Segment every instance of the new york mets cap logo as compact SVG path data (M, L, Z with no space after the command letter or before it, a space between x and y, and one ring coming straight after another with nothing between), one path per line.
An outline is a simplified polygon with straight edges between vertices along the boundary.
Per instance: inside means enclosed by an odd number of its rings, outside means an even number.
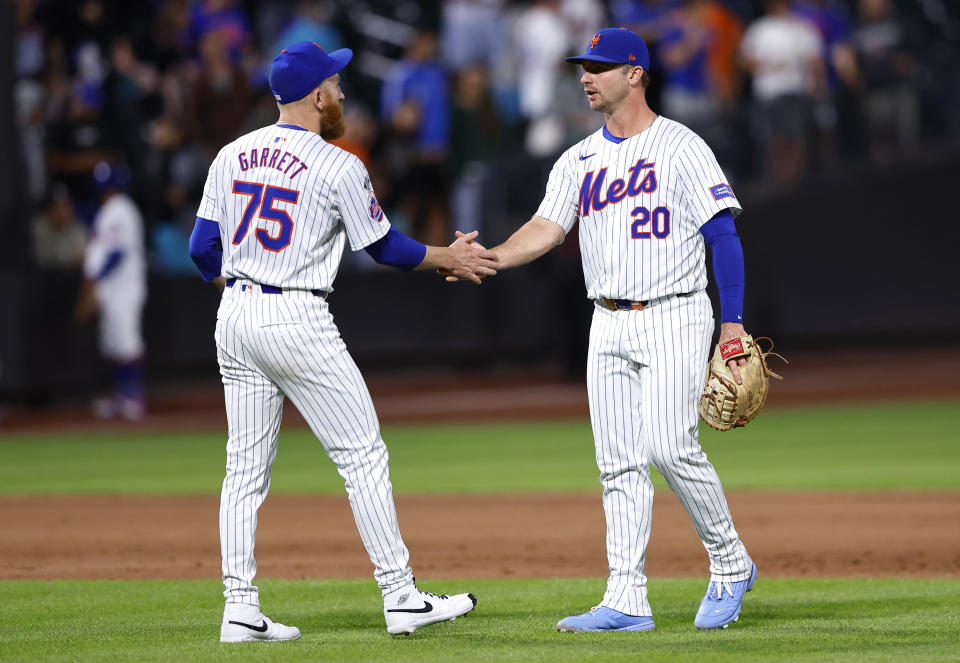
M627 28L604 28L592 36L583 55L566 58L567 62L578 64L588 61L637 65L648 71L650 66L649 51L643 39L637 34Z

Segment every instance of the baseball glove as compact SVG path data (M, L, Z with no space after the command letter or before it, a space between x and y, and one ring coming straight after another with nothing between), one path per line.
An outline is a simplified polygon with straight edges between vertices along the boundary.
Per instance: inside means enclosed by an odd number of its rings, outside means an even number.
M771 371L767 365L766 359L770 354L786 361L781 355L772 352L774 342L766 336L755 340L748 334L718 345L707 367L705 390L699 401L699 412L702 419L712 428L722 431L743 426L757 416L767 399L770 376L782 381L781 376ZM738 385L727 363L733 359L747 358L746 364L739 367L742 383ZM771 346L764 352L756 341L767 340Z

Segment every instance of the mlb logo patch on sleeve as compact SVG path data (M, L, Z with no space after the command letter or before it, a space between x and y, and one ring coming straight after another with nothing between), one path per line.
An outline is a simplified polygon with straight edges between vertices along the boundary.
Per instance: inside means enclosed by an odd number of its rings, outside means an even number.
M731 187L726 182L712 187L711 186L710 190L715 200L719 200L723 198L735 198Z

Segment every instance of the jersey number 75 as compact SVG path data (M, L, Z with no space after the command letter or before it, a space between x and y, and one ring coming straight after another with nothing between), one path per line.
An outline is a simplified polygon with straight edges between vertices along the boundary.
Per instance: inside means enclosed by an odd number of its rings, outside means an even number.
M255 236L264 249L275 252L282 251L290 244L293 226L293 221L286 211L274 208L274 204L278 201L298 204L299 191L271 185L235 180L233 184L233 193L250 197L244 210L242 219L235 233L232 243L236 245L240 244L248 233L251 221L255 213L261 219L278 222L279 231L273 236L264 228L256 228Z

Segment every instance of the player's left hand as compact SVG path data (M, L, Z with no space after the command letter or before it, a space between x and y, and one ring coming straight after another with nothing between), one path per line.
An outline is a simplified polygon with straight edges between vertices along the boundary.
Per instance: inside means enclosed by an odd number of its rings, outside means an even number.
M721 345L726 342L735 338L738 338L747 334L742 324L729 322L721 323L720 337L718 343ZM738 385L742 383L742 378L738 367L745 365L747 361L746 356L739 359L731 359L727 364L732 374Z

